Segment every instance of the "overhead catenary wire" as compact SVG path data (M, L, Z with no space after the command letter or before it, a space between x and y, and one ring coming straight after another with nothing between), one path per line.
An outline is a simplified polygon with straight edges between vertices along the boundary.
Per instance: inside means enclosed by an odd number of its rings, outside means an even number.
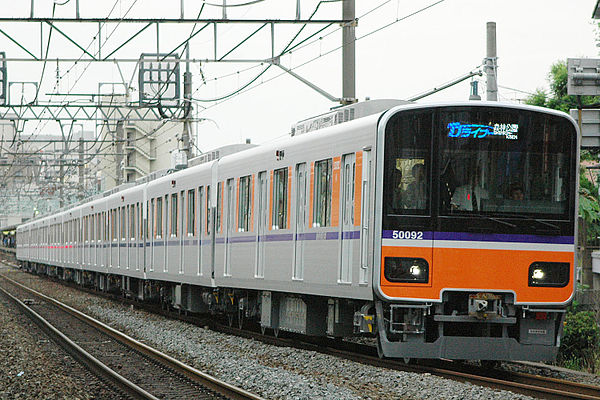
M270 81L286 74L285 72L256 84L257 80L263 77L272 64L267 65L269 66L259 65L245 69L248 71L262 67L260 72L252 79L238 88L235 92L221 96L208 102L216 103L209 107L210 108L222 103L232 97L241 94ZM291 46L299 35L296 35L281 54L291 54L292 51L296 51L309 45L305 40L299 44L303 47ZM308 64L335 51L340 49L342 46L336 48L307 61L295 66L290 69L296 69ZM408 17L402 17L391 23L356 39L359 40L388 27ZM444 1L445 0L441 0L425 8L426 9L431 7ZM104 136L111 135L110 128L104 132ZM388 3L389 3L389 0L375 7L379 8ZM99 153L102 149L106 149L106 145L100 144ZM227 74L227 76L232 76L239 75L239 71L235 73ZM170 121L166 120L160 124L163 126ZM200 99L194 98L193 101L206 101ZM331 1L323 1L318 4L333 2ZM170 131L176 128L175 126L168 129ZM80 76L74 85L76 85L81 76ZM82 74L85 74L87 67ZM164 134L162 131L160 135ZM68 91L70 93L72 89Z
M263 70L260 74L242 87L235 91L225 96L221 96L217 99L202 99L194 98L195 101L204 102L219 102L216 104L206 107L205 111L223 103L223 100L245 93L255 88L287 74L287 72L280 73L268 79L262 81L257 85L250 87L248 87L267 71ZM357 41L361 40L390 27L396 24L421 13L429 9L446 1L447 0L439 0L402 17L397 18L393 21L371 31L354 39ZM290 70L295 70L307 65L317 60L335 52L343 48L346 43L343 44L336 47L295 66L288 68ZM279 55L282 56L287 54L289 50L285 50Z

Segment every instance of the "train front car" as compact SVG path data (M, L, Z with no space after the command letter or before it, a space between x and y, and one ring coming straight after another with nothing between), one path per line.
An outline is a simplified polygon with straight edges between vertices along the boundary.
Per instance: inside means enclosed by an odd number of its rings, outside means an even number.
M391 110L381 118L378 133L378 201L377 226L381 229L376 247L381 266L374 271L374 288L377 295L376 310L380 352L389 357L500 360L555 360L560 341L564 312L574 293L574 262L578 151L577 130L573 120L565 114L533 107L478 103L461 106L402 108Z

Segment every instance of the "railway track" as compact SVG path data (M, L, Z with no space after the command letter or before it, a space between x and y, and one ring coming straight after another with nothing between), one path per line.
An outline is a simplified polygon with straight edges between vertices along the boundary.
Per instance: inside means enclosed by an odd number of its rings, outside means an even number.
M480 368L474 365L446 360L422 360L413 364L407 364L401 361L390 359L382 359L378 357L374 346L331 339L318 339L312 340L293 334L286 334L277 338L272 336L262 334L259 329L251 330L234 328L203 317L181 315L172 313L168 313L156 306L148 306L116 296L109 295L108 297L169 317L200 325L206 325L213 329L221 332L257 340L274 345L291 347L319 352L374 366L409 372L422 373L427 373L453 380L525 394L536 398L549 399L567 399L600 400L600 387L560 379L504 370ZM100 293L83 289L89 293L98 294ZM69 286L80 289L81 287L69 284Z
M206 399L232 399L257 400L261 398L253 394L210 376L138 341L64 304L31 289L1 274L3 283L0 292L16 304L57 343L76 359L92 371L110 386L126 396L135 399L178 399L183 398Z

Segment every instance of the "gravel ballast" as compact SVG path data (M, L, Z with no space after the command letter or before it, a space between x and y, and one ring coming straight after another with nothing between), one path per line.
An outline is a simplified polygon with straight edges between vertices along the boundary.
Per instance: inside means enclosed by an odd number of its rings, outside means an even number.
M274 346L253 340L224 334L141 311L51 282L41 280L37 277L20 271L11 271L11 277L93 316L106 323L203 371L269 399L509 399L531 399L527 396L453 381L430 375L398 371L370 366L311 351Z
M109 399L116 399L118 395L108 390L105 385L74 360L64 351L53 343L28 317L24 316L12 302L0 294L0 399ZM0 268L0 272L6 272Z

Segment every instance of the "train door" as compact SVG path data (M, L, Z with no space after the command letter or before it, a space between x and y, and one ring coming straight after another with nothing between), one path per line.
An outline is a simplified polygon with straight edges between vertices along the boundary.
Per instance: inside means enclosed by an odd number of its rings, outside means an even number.
M211 185L207 185L205 191L205 199L202 203L202 207L204 207L205 222L202 226L204 240L201 240L200 245L204 248L200 253L202 258L201 263L201 269L200 271L201 275L210 277L210 273L212 266L212 256L213 252L212 245L213 220L211 200L213 195L211 192Z
M180 208L182 208L180 202L178 193L173 193L170 195L169 214L169 233L167 243L168 242L166 267L165 272L172 274L179 274L182 272L180 255L181 249L180 242L181 238L180 231L181 231L180 226L182 225Z
M360 222L361 226L360 235L360 261L359 284L368 282L369 260L369 241L368 241L372 219L370 211L369 213L371 196L371 181L372 163L370 150L362 152L362 158L361 201L362 199L361 210L361 218Z
M89 215L83 218L85 218L85 223L83 233L85 236L84 247L85 251L84 256L84 262L81 266L82 268L87 267L91 264L90 260L91 248L90 222ZM62 238L62 234L61 232L61 236Z
M235 228L234 226L235 220L235 191L234 184L235 180L233 178L227 180L227 204L225 246L225 259L224 276L231 276L231 236Z
M341 213L340 218L341 222L340 227L340 241L341 253L340 268L338 278L339 283L352 283L352 273L354 242L354 215L355 157L355 153L343 155L342 168L342 180L340 202L340 209Z
M179 274L183 274L184 272L185 258L184 247L186 232L186 222L185 205L186 201L185 196L185 191L180 191L179 201L180 205L178 212L179 214L179 220L180 222L178 227L179 243Z
M169 209L169 199L168 195L164 195L164 215L163 219L164 223L163 231L164 229L163 244L163 272L168 274L169 257L168 259L169 241L170 232L169 219L170 221L169 214L170 210Z
M144 221L142 208L144 203L139 201L136 205L136 222L137 236L136 240L137 244L135 254L136 252L135 269L137 271L141 270L140 266L143 264L144 250Z
M264 277L264 265L265 259L264 236L267 230L268 224L268 193L267 174L266 170L258 173L258 206L257 245L257 255L255 273L255 277Z
M197 249L198 253L197 275L202 275L202 258L203 254L202 249L202 237L204 222L202 217L203 213L204 195L204 187L198 187L197 204L197 221L195 230L197 235Z
M303 234L305 233L307 216L306 217L307 203L306 205L307 180L306 163L302 163L296 165L296 180L297 184L296 197L295 232L294 266L292 279L301 280L303 279L304 262L304 245Z

